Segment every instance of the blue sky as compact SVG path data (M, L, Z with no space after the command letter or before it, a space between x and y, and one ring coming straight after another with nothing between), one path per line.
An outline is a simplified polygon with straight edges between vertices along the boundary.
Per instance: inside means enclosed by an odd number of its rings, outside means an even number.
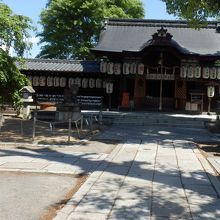
M14 13L19 14L21 14L30 17L33 21L34 26L36 26L38 31L40 31L42 27L38 24L40 12L45 6L47 2L47 0L3 0L3 2L7 4L13 11ZM141 0L144 4L145 10L145 18L148 19L171 19L171 20L175 19L174 16L170 15L167 14L165 4L160 0ZM33 47L31 51L31 55L28 55L28 57L35 57L39 51L39 47L41 47L37 45L38 40L33 33L33 38L32 36L31 40L33 43Z

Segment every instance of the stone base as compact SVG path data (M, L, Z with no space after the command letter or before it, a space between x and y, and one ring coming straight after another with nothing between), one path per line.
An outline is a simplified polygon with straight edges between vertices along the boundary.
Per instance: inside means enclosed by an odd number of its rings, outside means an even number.
M64 103L57 106L56 116L56 120L61 121L66 121L70 119L73 120L77 120L81 118L81 110L79 105L74 103Z
M57 110L56 115L56 120L61 121L68 121L70 119L74 121L80 119L81 117L81 112L58 112Z

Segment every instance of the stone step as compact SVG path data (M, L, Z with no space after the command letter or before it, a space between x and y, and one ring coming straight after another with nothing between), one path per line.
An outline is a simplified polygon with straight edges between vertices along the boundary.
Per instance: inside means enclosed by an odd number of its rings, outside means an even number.
M125 125L130 126L128 125L135 126L159 126L163 127L161 126L168 127L177 127L192 128L190 127L197 128L204 128L204 125L202 124L185 124L169 123L145 123L141 122L143 123L139 123L135 122L137 123L114 123L114 125Z
M126 115L119 117L117 116L112 119L112 123L116 125L135 125L144 126L151 125L170 126L174 126L178 127L179 126L190 127L199 128L204 127L204 122L212 120L209 118L189 117L180 117L182 116L173 117L165 115L157 114L158 115L154 114L150 115Z
M142 121L140 120L145 121L162 122L160 121L165 122L180 122L184 123L191 122L202 122L206 120L202 119L202 120L197 119L193 119L177 118L162 118L164 117L159 118L153 117L149 118L135 117L137 118L128 117L126 118L112 118L116 121L127 121L125 120L133 121L137 120Z

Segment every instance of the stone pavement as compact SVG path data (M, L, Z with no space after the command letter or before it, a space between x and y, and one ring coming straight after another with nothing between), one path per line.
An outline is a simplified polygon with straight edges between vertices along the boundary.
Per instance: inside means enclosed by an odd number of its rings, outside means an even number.
M39 149L20 147L11 149L6 147L0 149L0 170L13 170L28 172L44 172L78 174L85 173L89 174L88 179L61 210L57 214L54 220L78 220L82 219L87 220L118 219L127 220L132 219L156 220L175 219L204 220L202 219L213 220L220 219L220 185L215 173L208 162L202 155L194 143L194 141L215 139L215 137L204 129L189 127L184 127L134 126L118 126L116 125L95 137L101 142L105 140L120 140L120 142L109 155L107 152L86 152L74 151L74 146L67 147Z
M121 138L122 143L117 146L112 153L103 160L75 195L70 200L64 208L60 210L54 220L82 220L122 219L127 220L132 219L157 220L174 219L178 220L185 219L190 220L195 219L201 220L205 219L209 220L220 219L220 185L214 171L192 141L197 138L199 133L202 140L211 138L210 134L203 129L194 131L189 129L188 133L177 129L164 128L136 127L131 128L120 126L115 126L110 129L99 136L99 138Z
M61 147L22 147L22 144L18 144L16 148L10 147L5 146L0 148L0 171L10 171L27 172L31 172L63 174L71 174L76 175L85 173L89 173L96 169L100 162L106 159L107 153L103 152L96 152L89 149L89 144L85 151L85 146L76 145ZM105 148L104 143L101 147ZM105 149L105 151L110 149Z
M220 175L220 160L219 156L208 156L207 159L219 175Z

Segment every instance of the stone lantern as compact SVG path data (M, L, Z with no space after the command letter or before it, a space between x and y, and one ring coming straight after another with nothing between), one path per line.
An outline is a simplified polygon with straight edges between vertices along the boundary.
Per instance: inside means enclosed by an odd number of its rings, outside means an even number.
M29 118L30 114L30 106L32 102L33 104L33 95L35 92L35 90L30 86L24 86L20 91L21 95L22 93L22 97L21 101L23 102L23 108L22 112L23 118Z

